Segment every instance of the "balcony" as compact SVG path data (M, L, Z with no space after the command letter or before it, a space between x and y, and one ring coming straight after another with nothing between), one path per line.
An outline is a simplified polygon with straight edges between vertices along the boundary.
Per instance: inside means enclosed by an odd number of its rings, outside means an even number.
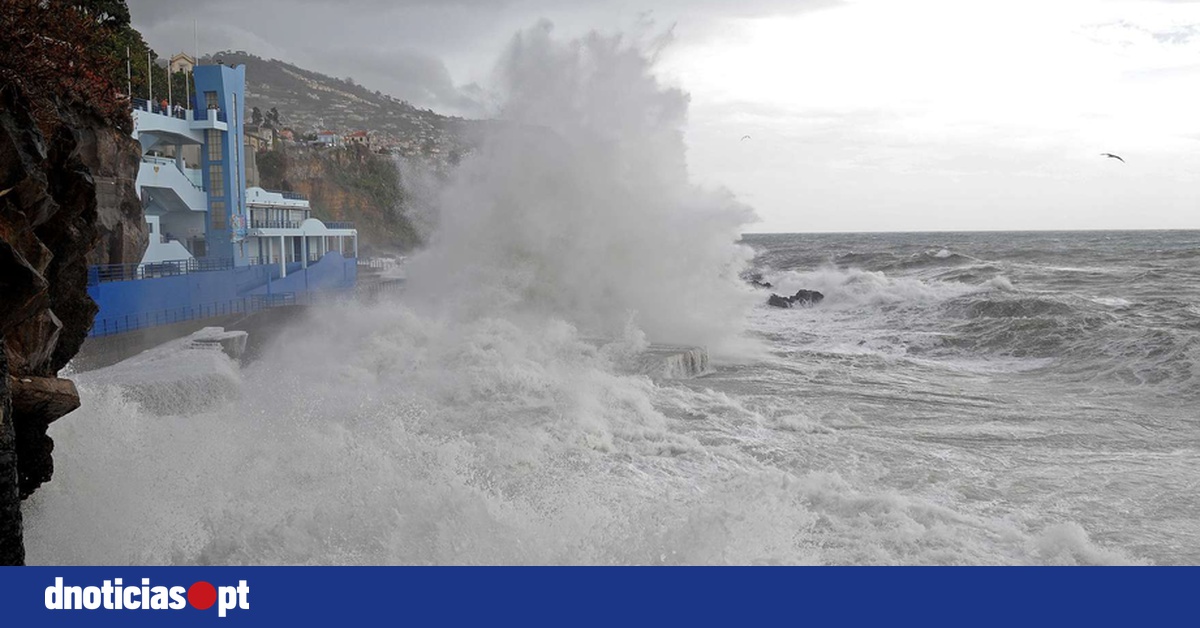
M223 123L227 123L226 113L222 110L218 108L209 108L204 110L199 109L193 110L193 120L198 121L209 121L214 120L213 115L215 111L215 121Z
M309 202L306 196L297 192L265 190L257 187L248 187L246 191L246 200L248 205L252 207L266 208L309 209Z
M176 118L182 120L187 120L187 115L188 111L178 104L173 107L169 106L165 110L159 103L152 103L146 99L134 98L132 101L132 106L134 110L143 111L155 114Z

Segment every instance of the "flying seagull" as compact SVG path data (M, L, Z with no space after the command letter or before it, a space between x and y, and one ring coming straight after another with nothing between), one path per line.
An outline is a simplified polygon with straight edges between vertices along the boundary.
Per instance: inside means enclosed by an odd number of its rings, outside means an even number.
M1105 156L1105 157L1117 159L1123 163L1125 163L1123 159L1119 156L1114 154L1108 153L1101 153L1101 156Z
M751 139L751 136L749 135L746 135L742 136L740 141L745 141L743 140Z

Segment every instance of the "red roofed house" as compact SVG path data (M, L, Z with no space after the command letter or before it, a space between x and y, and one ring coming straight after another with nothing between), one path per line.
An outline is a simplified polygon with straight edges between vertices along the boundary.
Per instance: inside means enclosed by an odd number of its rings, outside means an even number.
M359 130L347 134L344 139L347 145L356 144L364 146L369 148L370 144L369 135L367 131Z

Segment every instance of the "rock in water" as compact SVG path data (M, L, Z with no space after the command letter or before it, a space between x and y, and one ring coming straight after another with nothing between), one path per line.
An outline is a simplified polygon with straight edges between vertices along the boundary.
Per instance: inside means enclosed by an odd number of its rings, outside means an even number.
M818 304L824 299L824 295L817 291L801 289L794 296L790 297L790 301L794 304L804 306L812 306Z
M765 281L761 273L752 273L743 277L747 282L756 287L769 289L773 287L772 283Z
M825 298L821 292L804 289L800 289L795 295L788 297L784 297L773 293L768 300L768 305L781 308L789 308L799 306L806 307L810 307L819 303Z
M792 307L792 303L789 297L785 297L772 293L767 302L769 306L784 308L788 308Z

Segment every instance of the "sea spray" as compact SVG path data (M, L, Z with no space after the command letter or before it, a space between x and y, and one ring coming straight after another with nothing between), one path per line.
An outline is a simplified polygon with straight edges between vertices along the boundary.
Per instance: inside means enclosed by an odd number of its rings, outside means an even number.
M63 459L55 485L30 502L33 560L40 562L658 562L662 554L685 555L687 548L628 553L637 537L670 532L629 528L644 508L660 508L664 486L639 482L629 460L699 451L696 440L668 429L669 418L656 408L657 387L648 377L620 375L620 366L652 340L735 347L741 342L742 320L755 296L736 278L751 255L735 240L752 213L725 192L699 189L688 181L682 135L688 98L654 79L649 53L639 43L598 35L560 42L545 23L517 35L497 68L498 91L507 95L501 112L506 125L460 166L437 199L429 247L412 259L402 303L317 312L244 370L246 394L222 407L155 418L113 387L81 377L85 408L56 431Z
M591 335L612 336L621 332L631 312L652 341L706 345L719 350L737 345L747 310L756 298L735 278L750 257L749 249L736 244L741 229L754 214L725 191L700 189L688 179L683 136L688 98L681 90L662 85L653 73L652 55L636 41L594 33L574 42L556 39L545 22L514 37L497 68L503 126L486 138L480 150L463 161L439 199L440 219L428 249L412 261L410 296L416 303L440 302L451 317L508 316L513 312L561 318Z

